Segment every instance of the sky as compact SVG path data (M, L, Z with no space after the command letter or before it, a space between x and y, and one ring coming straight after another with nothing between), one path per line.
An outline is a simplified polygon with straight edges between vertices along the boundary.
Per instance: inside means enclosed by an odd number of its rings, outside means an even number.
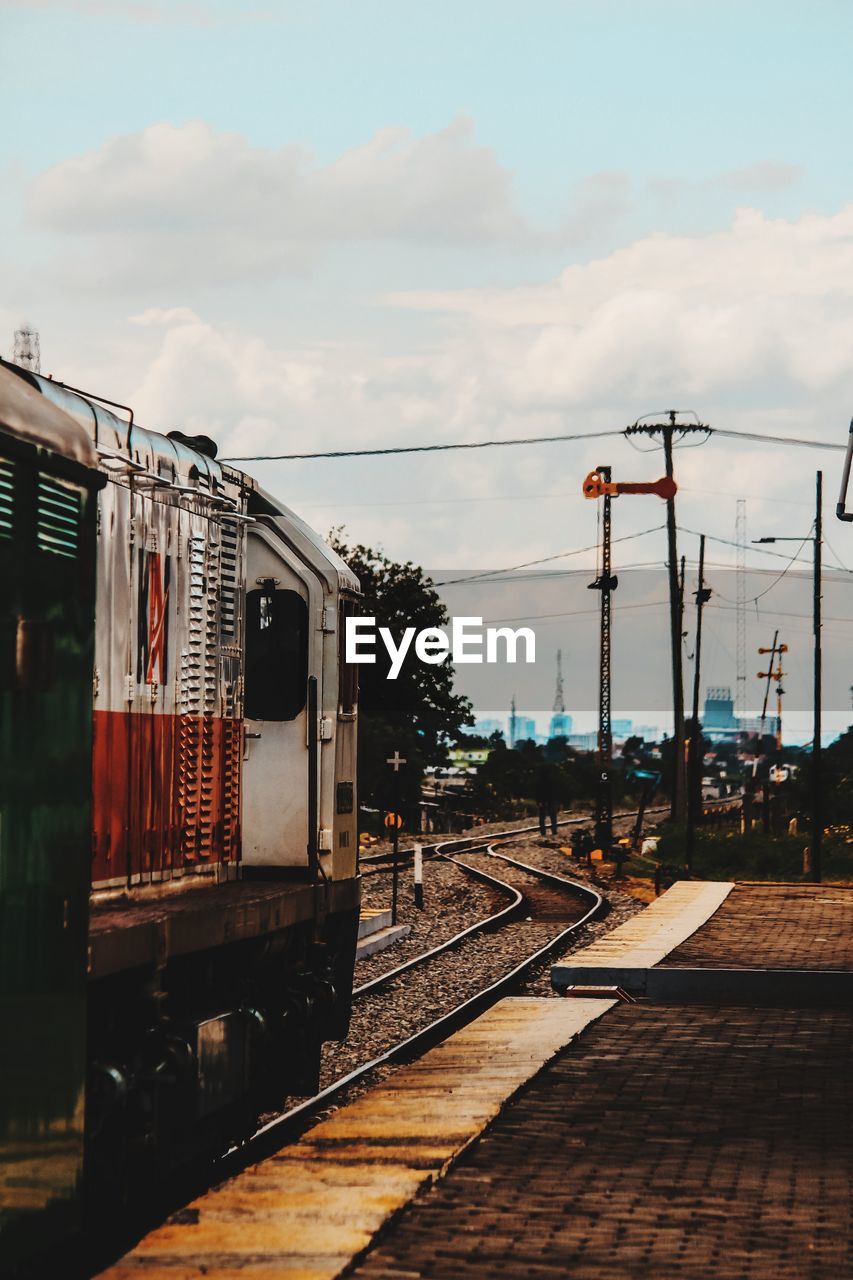
M507 438L618 429L642 415L675 406L716 427L843 443L853 404L853 174L848 164L853 10L844 0L738 0L435 0L427 6L404 0L247 0L0 0L0 353L10 354L12 330L25 320L40 330L44 371L132 406L145 426L212 434L225 456ZM652 479L663 471L659 450L642 456L619 436L595 442L358 460L245 464L268 487L323 531L343 524L347 537L444 573L501 568L594 544L597 512L579 490L588 469L609 463L616 479ZM852 534L832 517L842 458L838 452L714 439L676 454L679 525L731 541L738 497L746 498L748 537L809 534L816 467L826 470L828 564L853 567ZM804 576L792 600L769 590L751 609L758 632L786 625L807 668L809 584ZM585 670L587 639L568 617L543 623L539 683L526 701L549 707L556 647ZM657 498L624 498L614 506L614 536L637 534L664 522ZM666 551L660 530L619 545L617 564L659 562ZM735 651L734 615L721 605L708 624L721 654ZM840 656L826 705L846 724L850 683ZM843 590L827 641L850 650ZM735 549L715 542L710 577L731 567ZM681 548L695 577L696 534L681 534ZM750 549L755 568L784 568L778 558ZM730 662L722 656L714 681L731 684ZM592 570L593 552L564 563ZM750 702L760 693L750 664Z

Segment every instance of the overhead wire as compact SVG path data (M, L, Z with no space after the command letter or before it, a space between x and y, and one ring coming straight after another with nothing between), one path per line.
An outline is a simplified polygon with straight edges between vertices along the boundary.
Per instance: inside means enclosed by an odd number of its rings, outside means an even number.
M529 437L463 442L452 442L364 449L338 450L293 454L259 455L246 455L224 458L223 462L283 461L385 456L401 454L424 453L542 444L561 443L618 436L622 434L622 429L609 430L538 437Z
M572 556L598 550L598 542L584 547L562 551L558 553L518 564L481 572L448 580L434 582L433 586L444 586L469 583L493 577L499 574L513 572ZM611 541L616 542L629 541L659 531L666 526L660 525L632 534L624 535Z
M625 429L610 429L596 431L545 436L392 446L363 449L344 449L312 452L253 455L235 455L221 460L230 464L236 463L278 461L303 461L363 457L376 457L409 454L561 443L625 436ZM701 443L713 436L764 443L838 451L846 450L846 441L842 443L719 428L708 428L708 434ZM689 447L680 443L677 447Z

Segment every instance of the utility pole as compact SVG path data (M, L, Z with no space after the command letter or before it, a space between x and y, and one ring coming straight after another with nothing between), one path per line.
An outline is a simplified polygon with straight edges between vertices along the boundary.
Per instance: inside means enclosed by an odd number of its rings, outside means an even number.
M598 737L599 775L596 804L596 841L603 851L612 846L612 738L611 715L611 594L618 585L618 578L611 573L611 498L623 494L655 494L665 499L675 493L675 484L671 476L652 482L612 482L610 466L600 466L586 476L582 486L584 497L591 499L603 498L602 521L602 557L601 572L588 588L601 591L599 732Z
M821 866L823 835L822 773L822 629L821 606L822 572L822 502L823 474L819 469L816 473L816 500L814 534L805 538L772 536L755 539L757 543L765 544L780 541L813 542L813 627L814 647L813 670L813 725L811 819L812 827L811 856L811 876L815 883L821 883L822 870Z
M773 643L770 649L761 647L758 651L760 655L771 654L767 672L761 671L757 673L759 679L766 679L766 683L761 716L761 739L763 744L765 736L765 727L771 679L778 682L776 688L777 710L774 736L775 742L774 761L778 768L782 742L781 729L782 696L784 692L781 681L785 674L782 669L782 656L787 650L788 646L778 641L778 628L774 633ZM769 833L771 828L770 799L770 767L768 762L767 778L763 780L763 826L765 834ZM774 663L778 658L778 664L774 670Z
M813 549L813 619L814 641L813 746L811 869L813 882L821 883L821 868L823 833L822 776L822 646L821 627L822 521L822 470L817 470L816 475L816 504Z
M692 726L689 744L688 769L688 796L685 867L691 871L695 849L695 834L701 797L701 769L702 759L699 753L701 734L699 722L702 628L703 608L713 593L704 586L705 534L700 539L698 587L695 593L697 617L695 647L692 710Z
M667 533L671 647L674 731L673 736L673 777L671 801L671 818L684 821L687 807L686 802L684 746L684 706L681 621L674 485L672 493L667 499ZM627 428L626 435L639 434L661 437L664 451L666 478L674 480L673 453L673 436L709 431L707 425L698 422L686 423L678 422L678 411L669 410L665 422L653 422L641 419Z

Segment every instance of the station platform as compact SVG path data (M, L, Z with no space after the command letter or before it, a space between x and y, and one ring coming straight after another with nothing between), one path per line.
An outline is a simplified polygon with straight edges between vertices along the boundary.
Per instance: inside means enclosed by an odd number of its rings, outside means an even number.
M848 1083L853 1047L853 1001L840 999L837 984L853 974L849 919L853 889L683 882L643 912L553 969L556 987L569 991L579 973L706 974L773 975L773 986L756 987L751 1002L723 984L714 998L692 979L670 1000L637 988L634 998L509 998L466 1029L307 1133L296 1145L206 1195L150 1236L108 1273L112 1280L296 1276L311 1280L353 1275L365 1280L508 1280L671 1280L831 1280L853 1274L853 1098ZM820 994L825 983L837 986L830 1000Z

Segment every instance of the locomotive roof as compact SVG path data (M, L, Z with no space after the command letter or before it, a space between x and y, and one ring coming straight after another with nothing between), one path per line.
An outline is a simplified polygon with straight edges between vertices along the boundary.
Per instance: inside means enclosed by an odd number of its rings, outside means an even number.
M342 559L305 521L276 498L262 490L251 476L230 466L224 467L206 453L192 447L191 436L178 439L146 430L129 418L121 418L96 399L54 380L8 365L10 372L0 369L6 381L16 385L36 406L47 420L64 423L63 433L66 439L74 439L85 453L88 466L97 467L99 457L125 457L142 467L165 478L170 474L177 483L200 473L205 474L211 489L219 491L234 485L248 492L248 513L258 518L266 518L273 523L277 531L312 568L324 577L330 589L360 590L358 580Z
M18 371L2 362L0 366L0 427L11 431L18 437L87 468L96 469L98 464L97 454L87 432L70 416L44 398L35 388L25 371Z
M249 514L267 515L271 516L279 532L318 572L322 572L330 588L338 588L357 592L361 589L358 579L346 563L322 537L296 513L257 485L254 492L250 497L248 506Z

